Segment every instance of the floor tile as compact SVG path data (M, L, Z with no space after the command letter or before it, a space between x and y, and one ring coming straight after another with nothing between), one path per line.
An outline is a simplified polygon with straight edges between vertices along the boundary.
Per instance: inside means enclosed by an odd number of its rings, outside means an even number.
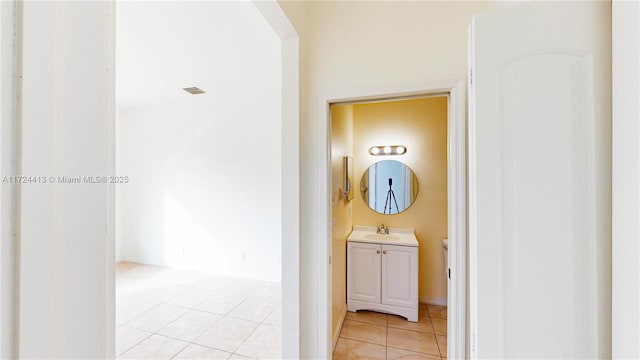
M198 344L215 348L230 352L235 352L238 347L252 334L259 324L254 322L229 317L225 317L219 321L211 328L193 342Z
M174 284L167 285L163 285L147 291L148 295L163 301L167 301L189 290L191 288L186 286Z
M195 282L190 285L196 288L212 290L218 292L223 291L229 287L234 282L229 277L217 275L212 275L208 277Z
M125 262L116 264L116 320L119 325L116 329L116 352L121 358L150 359L193 359L197 358L218 359L254 359L232 352L240 349L247 355L258 357L280 358L281 287L278 283L209 274ZM244 303L246 305L233 312L235 316L259 320L254 322L222 316ZM218 321L226 320L215 329ZM192 341L206 343L188 344Z
M178 340L159 335L154 334L126 352L119 358L124 359L150 359L159 360L170 359L178 353L188 345L188 343Z
M232 296L224 295L222 296L217 296L201 304L193 307L194 309L223 315L227 314L242 303L247 297L236 296Z
M147 296L134 295L132 294L125 297L116 298L116 324L124 324L133 319L148 311L161 304L160 300L151 298Z
M446 357L447 355L447 337L442 335L436 335L436 338L440 352L441 356Z
M236 353L257 359L281 359L281 331L279 327L276 327L262 324L256 329L236 351Z
M413 331L394 328L389 327L387 334L387 343L389 347L391 347L423 353L434 355L440 355L436 340L435 335Z
M152 333L136 329L121 325L116 328L116 356L119 356L125 352L132 347L136 345L146 338L152 335Z
M252 297L261 298L266 300L280 302L281 300L281 292L282 292L280 284L274 283L265 282L261 282L260 286L257 286L252 293Z
M126 323L127 326L150 332L155 332L185 314L189 310L179 307L166 304L162 304L137 317Z
M157 333L163 335L189 342L192 342L210 328L222 318L222 315L213 314L194 310L191 310L179 318L160 329Z
M227 314L228 316L256 322L263 322L278 306L279 303L260 299L248 298Z
M188 346L174 357L173 360L182 360L201 359L220 360L224 360L228 359L231 355L231 353L225 352L220 350L214 349L207 347L194 344L189 344Z
M349 320L345 320L339 337L382 345L386 345L386 327L372 324Z
M282 323L281 318L281 307L280 305L262 322L265 324L273 326L281 327Z
M431 318L441 318L446 319L447 317L447 307L445 306L441 306L429 304L428 307L429 313Z
M404 318L400 316L392 315L388 315L388 326L390 327L399 328L421 332L434 333L430 318L419 318L419 322L417 323L409 321Z
M430 318L430 316L428 310L428 305L424 303L419 303L419 318Z
M243 360L247 359L251 360L251 358L247 357L237 354L232 354L229 360Z
M447 335L447 319L433 318L431 320L434 329L434 333L440 335Z
M346 319L362 322L373 324L387 326L387 315L385 314L369 311L359 311L357 312L347 312Z
M199 305L212 298L217 294L214 291L205 289L191 288L185 292L174 297L167 302L167 303L178 306L192 309L196 306Z
M333 360L386 360L386 347L384 346L358 341L343 338L339 338L333 355Z
M442 359L438 356L425 354L406 350L399 349L388 347L387 350L387 360L440 360Z
M120 284L116 290L117 294L120 296L125 295L130 299L148 298L156 301L163 302L171 299L172 298L189 290L190 288L186 286L178 284L167 284L168 280L161 278L145 280L144 278L136 280L120 280L120 282L125 282L126 284Z

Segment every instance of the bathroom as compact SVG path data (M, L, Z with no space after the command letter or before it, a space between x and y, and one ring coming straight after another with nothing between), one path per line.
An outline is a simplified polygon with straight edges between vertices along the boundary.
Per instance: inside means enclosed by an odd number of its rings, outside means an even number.
M391 359L412 356L432 359L447 358L447 272L446 247L448 227L448 178L447 174L448 100L446 93L426 96L386 99L372 102L338 103L331 106L331 206L332 216L331 271L331 331L334 359L371 358ZM375 280L382 277L382 285L412 283L406 294L412 299L406 308L359 302L351 298L352 289L363 284L369 287L365 274L351 275L355 261L349 262L351 245L362 244L361 239L353 239L360 229L378 239L394 239L404 231L414 236L417 256L408 258L412 266L417 265L416 274L386 279L384 275L374 275ZM366 271L380 271L380 263L372 268L365 265ZM388 240L382 244L394 244L393 240ZM353 285L350 281L360 281L360 285ZM375 286L380 292L380 282ZM417 320L412 315L416 309Z

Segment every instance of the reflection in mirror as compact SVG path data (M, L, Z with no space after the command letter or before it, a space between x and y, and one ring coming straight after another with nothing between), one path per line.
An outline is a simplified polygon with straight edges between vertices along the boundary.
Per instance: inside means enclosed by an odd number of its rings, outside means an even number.
M363 199L373 211L383 214L398 214L410 207L417 197L418 189L418 183L417 178L412 170L407 166L399 161L391 160L384 160L371 165L365 172L362 178L360 186Z

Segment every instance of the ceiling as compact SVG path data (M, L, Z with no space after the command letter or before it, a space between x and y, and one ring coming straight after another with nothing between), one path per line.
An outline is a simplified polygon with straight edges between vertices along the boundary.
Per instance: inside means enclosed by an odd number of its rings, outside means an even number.
M280 40L252 2L244 1L160 2L118 2L116 16L116 100L118 108L126 108L150 105L192 97L209 98L220 96L240 96L251 88L252 83L260 82L262 74L279 66ZM203 89L205 94L191 95L181 89L194 86Z

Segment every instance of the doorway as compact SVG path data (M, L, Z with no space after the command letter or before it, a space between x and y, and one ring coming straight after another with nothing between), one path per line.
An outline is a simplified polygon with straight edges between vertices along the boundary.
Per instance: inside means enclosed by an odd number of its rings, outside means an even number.
M447 186L449 259L450 277L447 287L448 297L447 320L448 336L447 353L449 357L464 356L466 329L466 288L466 243L466 214L465 171L466 161L464 89L464 79L428 82L423 84L373 88L363 90L343 91L322 94L319 98L318 111L321 158L319 162L321 208L319 213L327 215L321 219L320 238L327 241L318 245L317 250L321 257L329 259L321 268L318 281L326 291L327 296L320 299L321 319L327 319L321 324L321 344L326 344L326 358L330 358L333 350L332 303L332 289L330 257L332 253L331 174L331 160L329 155L331 146L330 110L332 105L343 103L367 102L439 95L448 95L447 116ZM354 179L354 189L359 189L358 182Z
M297 216L299 195L283 194L283 189L294 189L298 187L297 130L297 35L276 2L204 3L159 5L149 14L148 4L117 4L118 32L124 32L118 51L131 56L124 62L119 57L116 140L116 170L136 174L137 186L116 191L116 304L115 356L124 358L178 356L213 358L235 354L257 358L297 357L297 297L297 259L298 225L284 222L285 214ZM123 21L137 19L136 10L151 24L129 21L128 26L142 27L143 31L121 27ZM143 42L148 56L135 55ZM166 40L160 44L154 43L157 36ZM168 60L158 56L159 52L168 55ZM283 312L282 301L290 306Z
M116 189L116 358L222 357L234 354L255 358L276 358L281 356L281 178L281 40L251 2L221 3L214 2L180 3L121 3L116 6L116 168L119 182ZM242 146L248 142L255 147Z
M361 357L396 359L408 355L446 357L447 329L447 268L444 256L447 239L447 123L448 93L426 96L332 105L331 111L332 217L332 322L333 360L349 359L357 355Z

